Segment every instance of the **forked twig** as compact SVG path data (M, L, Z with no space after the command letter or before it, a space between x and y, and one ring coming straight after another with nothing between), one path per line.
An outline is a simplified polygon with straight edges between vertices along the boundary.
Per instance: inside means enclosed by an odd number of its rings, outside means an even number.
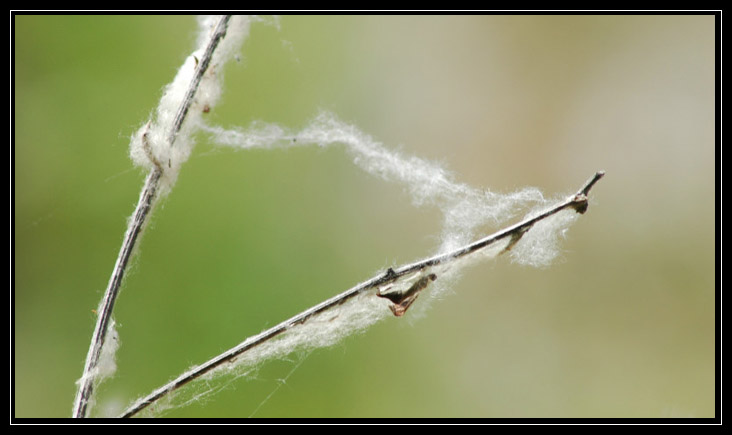
M233 360L250 350L269 341L291 328L305 323L313 317L340 305L358 295L374 289L378 289L387 284L396 283L406 277L438 265L444 265L482 250L507 238L511 238L501 252L511 248L534 224L570 207L582 215L587 210L589 190L604 176L604 171L599 171L574 195L539 215L529 218L449 253L436 256L394 269L390 268L384 273L372 278L297 315L273 327L247 339L241 343L206 362L182 374L177 378L134 403L119 417L132 417L170 393L175 391L192 381ZM402 294L393 296L377 290L376 295L391 300L393 304L390 308L396 316L402 316L416 298L420 291L436 278L436 274L428 274L421 278Z
M130 221L108 285L97 313L97 321L88 352L83 374L78 383L79 387L74 401L73 418L86 418L93 391L100 358L110 323L114 306L124 275L138 239L144 228L157 195L163 173L163 167L155 158L151 157L154 166L147 177L134 213ZM191 106L202 78L220 41L225 36L230 14L221 18L210 38L204 53L199 61L185 96L181 102L168 137L168 146L172 146ZM149 148L145 150L150 155Z

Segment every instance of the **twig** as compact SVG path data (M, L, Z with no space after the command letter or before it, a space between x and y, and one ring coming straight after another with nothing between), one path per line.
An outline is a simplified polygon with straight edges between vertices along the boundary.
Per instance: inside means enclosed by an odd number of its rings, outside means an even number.
M241 343L206 362L186 372L167 384L157 389L147 396L139 400L123 413L120 417L132 417L168 394L222 365L237 358L244 353L276 337L294 326L303 324L313 317L339 305L352 298L367 291L398 281L404 277L437 265L444 265L479 251L509 237L512 238L503 250L508 250L536 223L568 208L572 208L578 213L583 214L587 209L589 191L599 179L604 176L604 171L599 171L574 195L550 209L536 216L524 220L489 236L446 254L436 256L394 269L390 268L385 272L319 304L273 327L247 339ZM397 306L392 308L392 312L398 316L404 313L421 289L437 277L431 273L418 281L404 295L391 299ZM378 292L378 296L386 297Z
M83 374L78 383L79 387L74 401L73 416L77 418L83 418L87 416L89 405L93 392L99 360L104 345L114 306L127 267L137 241L146 223L155 200L163 173L163 166L150 154L149 145L145 144L146 150L154 165L147 177L134 213L127 230L109 282L97 314L97 321L88 352ZM222 17L211 36L204 53L198 64L186 94L179 107L168 137L168 145L172 146L193 101L203 75L206 71L214 52L220 41L225 35L230 15ZM143 143L147 138L143 136Z
M80 380L75 402L73 414L75 418L82 418L86 416L90 399L92 395L95 376L94 376L105 339L114 306L126 268L128 264L136 242L143 229L153 203L162 171L156 166L149 174L142 190L141 195L125 236L106 291L99 310L96 325L87 357L83 376Z

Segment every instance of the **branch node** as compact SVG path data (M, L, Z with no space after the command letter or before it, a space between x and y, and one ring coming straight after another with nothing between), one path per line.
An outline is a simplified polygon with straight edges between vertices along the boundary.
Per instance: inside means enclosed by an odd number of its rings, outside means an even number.
M394 268L389 267L386 271L383 277L383 282L388 282L393 280L397 278L398 276L394 270L392 269Z
M388 299L393 303L389 308L396 317L401 317L414 302L421 291L427 287L431 281L433 281L437 278L436 274L432 273L421 278L417 281L405 292L383 293L377 290L377 296Z
M577 193L573 199L573 207L576 212L580 214L584 214L587 210L588 206L588 200L587 196L583 193Z
M527 226L522 228L517 229L516 233L511 234L511 238L508 244L501 252L501 254L510 251L513 247L523 236L532 226Z
M598 171L572 199L572 206L578 214L583 214L587 211L588 205L588 195L590 190L594 185L598 181L605 175L605 171Z

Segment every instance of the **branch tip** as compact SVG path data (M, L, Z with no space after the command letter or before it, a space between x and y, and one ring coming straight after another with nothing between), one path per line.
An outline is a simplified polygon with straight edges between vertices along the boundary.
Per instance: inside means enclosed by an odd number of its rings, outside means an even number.
M586 196L588 195L590 190L594 185L597 181L598 181L605 175L605 171L603 170L599 170L601 171L597 171L595 175L589 180L588 181L580 192Z

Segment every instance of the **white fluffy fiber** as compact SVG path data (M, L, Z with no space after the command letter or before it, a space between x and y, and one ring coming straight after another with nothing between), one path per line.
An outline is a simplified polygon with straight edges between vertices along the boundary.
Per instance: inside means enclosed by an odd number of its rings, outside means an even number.
M206 48L211 35L221 16L203 16L198 19L199 29L196 49L188 56L171 83L166 86L153 118L139 129L131 138L130 155L134 163L149 170L153 169L154 164L143 144L143 134L147 133L147 141L154 157L164 169L160 187L160 192L167 193L175 182L180 167L188 158L194 145L192 134L201 127L204 108L212 109L220 98L224 64L238 53L243 42L248 34L252 18L245 16L233 16L228 25L226 35L220 42L215 51L208 68L201 80L193 102L172 146L168 143L168 137L173 127L177 112L186 94L198 62Z
M101 350L97 364L93 369L76 381L76 385L82 385L87 379L91 379L96 387L105 380L113 377L117 369L116 360L116 353L120 345L119 335L116 328L116 322L111 318L105 337L104 343ZM89 400L89 408L93 407L95 397L92 395Z

